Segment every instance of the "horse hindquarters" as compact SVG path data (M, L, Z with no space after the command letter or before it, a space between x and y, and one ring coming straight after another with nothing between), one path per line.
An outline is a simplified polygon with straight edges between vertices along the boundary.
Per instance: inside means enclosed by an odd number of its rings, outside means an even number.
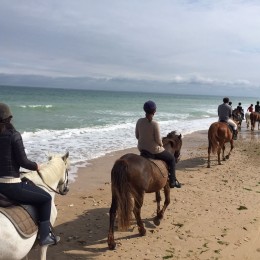
M127 161L122 159L118 159L115 163L111 171L111 175L112 197L112 201L109 214L110 214L110 222L108 238L108 243L109 249L115 249L116 245L114 239L114 222L117 213L118 219L118 225L122 230L126 230L130 226L130 222L132 214L133 205L129 186L127 177L128 167Z
M214 154L218 151L219 143L217 139L217 135L218 123L212 123L208 131L208 163L207 167L210 168L210 155L211 153Z
M0 232L0 260L4 260L8 259L13 260L19 260L23 258L28 254L32 247L36 239L37 234L34 234L32 237L28 238L22 238L19 234L14 226L6 216L0 213L0 227L1 225Z
M127 175L128 171L128 164L126 160L120 159L116 161L116 162L112 169L111 174L112 196L116 200L117 206L118 223L120 228L123 230L125 230L130 226L130 222L132 214L133 205L131 197L130 187L129 187Z

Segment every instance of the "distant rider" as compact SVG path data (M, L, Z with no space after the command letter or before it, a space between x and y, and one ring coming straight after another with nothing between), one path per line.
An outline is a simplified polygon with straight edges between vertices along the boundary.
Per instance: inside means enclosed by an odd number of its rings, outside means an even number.
M239 102L237 108L237 110L241 113L242 117L243 121L244 119L244 110L243 110L241 102Z
M253 109L253 104L252 104L248 107L247 111L251 113L252 111L253 113L254 107Z
M223 98L223 104L219 105L218 107L218 111L219 121L221 122L225 122L232 126L233 130L233 139L236 140L237 138L237 126L235 122L231 119L232 112L232 108L228 105L229 99L230 98L227 97Z
M181 188L181 185L176 178L175 169L175 158L173 154L164 149L162 141L160 134L160 130L159 125L153 118L156 111L156 105L153 101L149 100L144 104L143 108L145 112L145 117L138 120L136 124L135 134L138 141L138 147L139 151L147 157L155 159L162 160L166 162L169 168L170 188Z
M255 107L255 112L256 112L260 113L260 108L259 101L257 101Z

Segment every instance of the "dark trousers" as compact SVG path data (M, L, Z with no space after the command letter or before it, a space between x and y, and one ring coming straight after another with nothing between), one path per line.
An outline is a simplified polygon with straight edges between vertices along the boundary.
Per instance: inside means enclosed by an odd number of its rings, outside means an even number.
M175 169L175 160L174 155L169 152L165 150L164 151L160 153L154 154L154 158L157 159L162 160L166 162L169 168L169 172L173 179L176 180Z
M39 220L40 222L45 221L50 221L51 205L52 199L51 195L39 187L34 185L32 185L26 182L22 182L20 183L13 183L9 184L5 183L0 183L0 193L4 194L6 196L10 199L18 203L32 205L36 207L38 211L39 215Z

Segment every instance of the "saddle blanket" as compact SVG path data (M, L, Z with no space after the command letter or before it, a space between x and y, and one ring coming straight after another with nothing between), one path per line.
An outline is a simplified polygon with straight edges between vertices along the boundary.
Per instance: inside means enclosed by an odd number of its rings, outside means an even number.
M28 212L22 207L20 206L10 206L8 207L3 207L5 208L0 207L0 212L4 214L10 220L17 230L22 237L28 238L32 236L36 233L38 232L38 228L34 221L32 219Z
M167 165L164 161L160 160L155 160L150 158L147 160L149 160L158 167L161 173L164 178L168 177L168 169Z

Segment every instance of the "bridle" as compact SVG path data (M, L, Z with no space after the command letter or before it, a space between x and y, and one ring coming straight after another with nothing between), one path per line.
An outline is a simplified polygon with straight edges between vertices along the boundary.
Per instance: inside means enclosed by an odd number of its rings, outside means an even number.
M60 183L59 182L59 186L64 185L65 188L64 188L62 192L60 190L58 191L49 186L44 180L42 175L40 171L37 170L38 175L39 175L43 182L48 188L49 189L57 194L62 195L66 195L69 190L68 185L68 170L66 167L65 174L65 178L64 182Z

